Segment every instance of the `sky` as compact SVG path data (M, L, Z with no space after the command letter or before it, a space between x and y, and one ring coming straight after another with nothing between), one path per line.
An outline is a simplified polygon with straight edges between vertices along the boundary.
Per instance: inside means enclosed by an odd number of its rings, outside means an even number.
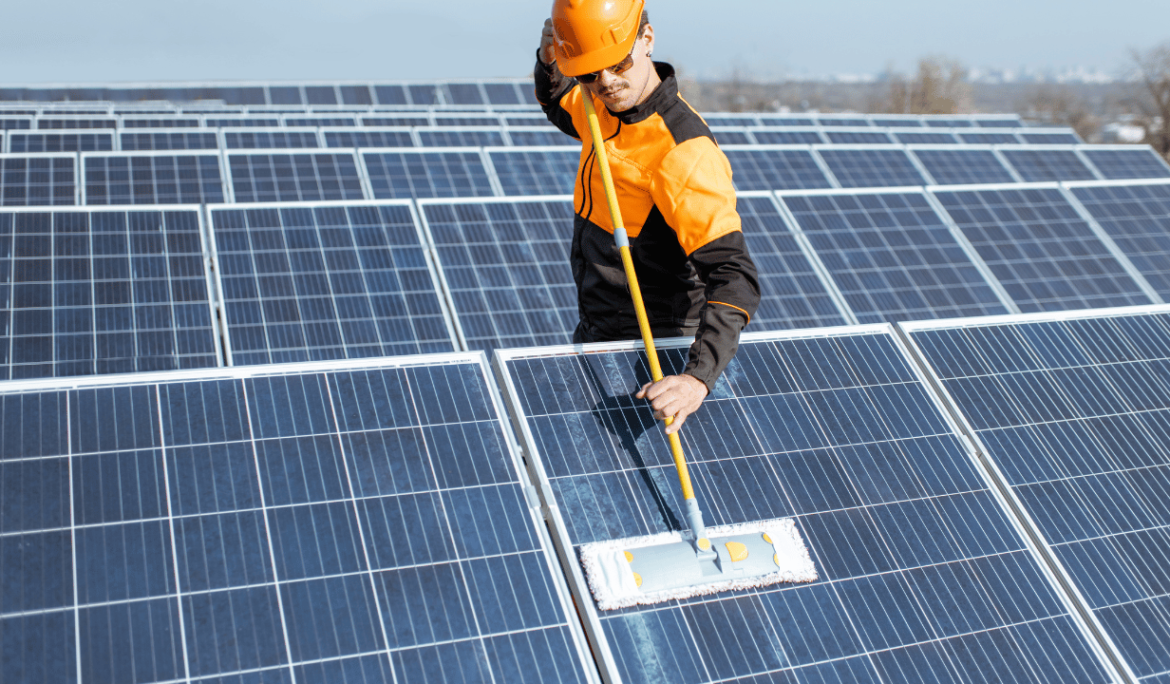
M0 40L0 84L218 80L409 80L464 78L519 77L530 73L539 34L552 0L432 0L425 2L394 0L199 0L120 0L111 4L85 0L9 0L0 14L5 36ZM1136 0L1120 5L1084 0L982 0L978 3L916 0L825 0L799 3L776 0L646 0L657 39L655 58L673 62L683 73L700 78L720 78L734 73L765 80L785 74L872 74L886 70L909 71L921 56L945 55L972 67L1006 68L1083 66L1121 74L1131 48L1145 49L1170 39L1170 1Z

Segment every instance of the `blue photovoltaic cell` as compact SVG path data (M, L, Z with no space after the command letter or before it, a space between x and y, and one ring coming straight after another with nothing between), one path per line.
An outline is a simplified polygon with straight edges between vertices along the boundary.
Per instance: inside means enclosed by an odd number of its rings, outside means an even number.
M959 144L958 140L952 133L930 132L895 132L894 136L899 143L906 144Z
M378 104L385 105L405 105L409 104L404 86L398 85L374 85L374 91Z
M872 118L872 125L879 127L914 128L922 128L924 125L922 119L913 118L909 119L895 118Z
M237 365L275 363L452 351L455 347L442 310L438 289L427 262L409 205L362 205L313 207L219 208L211 211L233 363Z
M1125 186L1076 187L1071 189L1074 195L1163 299L1170 303L1170 184L1135 185Z
M228 160L235 202L283 202L363 199L364 195L358 170L352 153L320 153L256 154L228 154Z
M581 154L580 148L564 148L554 150L492 150L488 153L504 194L508 196L539 195L573 195Z
M482 84L487 96L488 104L495 105L519 105L524 103L516 91L516 84L510 83L484 83Z
M439 90L442 86L437 86L433 84L414 84L405 86L411 100L411 104L418 106L427 106L443 104L439 99Z
M825 134L831 144L888 144L893 142L890 137L885 132L877 131L846 131L826 130Z
M722 128L712 129L712 133L718 145L747 145L754 144L755 140L750 137L745 128L739 127L735 128Z
M436 115L434 118L434 125L440 127L466 127L470 126L479 127L500 127L500 117L487 115L483 116L465 115Z
M334 116L328 117L318 116L314 117L310 116L301 117L291 116L286 116L284 121L286 126L291 127L352 127L356 125L355 117L351 116Z
M83 158L85 181L85 203L96 205L125 204L185 204L218 203L225 201L218 155L120 155L116 156L88 156Z
M368 127L425 127L431 125L429 117L418 115L404 115L389 115L367 116L361 118L361 125Z
M188 117L174 117L152 118L144 119L138 118L122 117L121 122L121 128L193 128L200 127L201 123L198 118Z
M32 119L25 117L18 118L14 117L0 117L0 130L27 130L32 128Z
M328 130L324 131L326 146L330 148L373 147L415 147L415 142L408 127L395 129L364 129L342 130Z
M264 127L278 127L282 124L279 119L274 117L270 118L240 117L238 118L205 118L205 127L212 128Z
M0 379L10 379L215 367L219 356L212 320L198 211L57 211L0 213L0 268L6 275L0 298L4 301L0 341Z
M736 189L741 191L791 189L816 189L833 187L808 149L775 149L723 148L733 170L733 181Z
M540 129L525 129L509 128L507 132L513 146L521 147L540 146L551 146L580 145L580 141L552 127L547 126Z
M834 149L827 147L821 147L818 152L842 187L888 187L925 185L926 183L903 149Z
M13 132L8 134L9 145L7 150L12 153L67 152L96 151L109 151L113 149L113 133L106 131L89 133Z
M761 301L748 327L748 331L763 331L843 325L847 322L822 282L770 197L750 197L740 194L737 203L737 210L741 218L744 237L759 274Z
M447 197L478 197L493 196L495 192L482 159L477 151L445 152L438 151L413 153L378 151L362 153L375 199Z
M1112 180L1137 179L1170 178L1170 166L1151 148L1144 146L1131 149L1095 149L1088 147L1082 149L1083 153L1102 175L1105 179Z
M312 105L334 105L338 104L337 94L334 86L306 86L304 87L306 99L306 103Z
M934 191L936 196L1023 313L1149 304L1149 299L1063 195L1056 188L1027 188L977 191Z
M214 131L169 131L165 132L147 131L120 133L122 151L150 151L218 149L219 145L218 137Z
M983 149L912 149L911 153L916 156L937 184L948 185L1003 183L1012 183L1016 180L991 150Z
M383 365L314 373L295 368L243 379L198 374L189 380L0 395L2 451L0 490L7 494L0 515L0 561L5 589L0 605L0 650L6 681L246 684L429 682L587 683L589 662L524 491L524 483L490 390L484 362L463 357L439 365Z
M837 194L782 197L860 323L1007 314L1009 310L922 193L877 193L873 194Z
M467 348L489 352L497 348L568 344L578 321L576 289L568 261L573 229L573 202L566 200L542 202L491 202L423 204L422 209Z
M47 157L23 157L0 154L0 206L71 205L77 204L75 169L75 156Z
M1006 132L972 131L958 133L959 137L964 143L973 144L1006 144L1013 145L1022 144L1020 140L1014 133Z
M1076 134L1071 132L1063 133L1030 133L1026 131L1021 131L1018 135L1028 144L1080 144L1083 142Z
M224 138L227 149L291 149L314 148L320 147L316 131L310 130L283 130L265 131L243 130L239 131L229 130L224 132Z
M984 445L986 454L995 464L1126 663L1140 681L1156 684L1170 676L1170 463L1170 319L1165 313L917 331L911 334Z
M73 118L43 117L37 119L37 128L42 130L49 129L72 129L117 128L117 120L112 118Z
M761 128L751 130L753 135L759 144L819 144L827 142L816 129L806 130L772 130Z
M483 130L465 130L449 129L421 128L417 130L418 137L422 147L497 147L506 145L501 129Z
M447 93L451 94L450 104L463 105L487 105L477 83L449 83L447 86Z
M579 605L595 619L614 661L606 676L626 682L994 682L1106 682L1108 676L1013 523L890 336L858 333L826 337L746 340L701 409L689 418L681 432L697 494L708 526L793 516L822 579L814 583L741 590L596 614L588 589ZM649 377L641 352L596 352L509 360L504 363L532 440L530 458L539 458L547 475L557 540L573 563L578 545L683 529L683 505L668 446L646 403L631 397ZM685 348L663 352L665 373L680 372L685 362Z

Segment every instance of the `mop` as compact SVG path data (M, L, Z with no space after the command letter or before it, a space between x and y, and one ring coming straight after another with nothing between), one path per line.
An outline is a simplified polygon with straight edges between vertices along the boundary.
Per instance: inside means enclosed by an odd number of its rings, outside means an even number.
M780 583L810 582L817 580L817 572L794 521L790 518L751 522L706 528L692 486L678 432L667 435L684 497L689 530L585 544L579 550L580 560L599 610L609 610L740 589L763 587ZM618 247L626 273L653 380L657 382L663 377L640 291L626 233L619 208L596 111L587 92L582 95ZM668 426L674 421L669 416L665 421Z

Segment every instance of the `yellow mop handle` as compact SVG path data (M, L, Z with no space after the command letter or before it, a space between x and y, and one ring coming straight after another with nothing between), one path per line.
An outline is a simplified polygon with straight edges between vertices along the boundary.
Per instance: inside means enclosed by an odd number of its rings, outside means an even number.
M620 212L597 115L588 93L582 88L582 98L584 102L591 135L605 191L616 243L619 248L631 293L641 334L649 361L652 379L655 383L663 378L629 247L628 238ZM694 494L680 439L677 433L671 433L668 437L674 461L677 469L684 499L694 499ZM668 426L672 424L674 417L667 417L665 421Z

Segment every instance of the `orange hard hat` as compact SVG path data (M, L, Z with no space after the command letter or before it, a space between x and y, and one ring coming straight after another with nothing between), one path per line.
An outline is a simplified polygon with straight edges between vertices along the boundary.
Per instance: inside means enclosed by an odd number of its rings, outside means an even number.
M641 0L554 0L552 18L555 35L554 47L557 63L562 74L572 77L601 70L619 63L629 54L636 39L645 2Z

